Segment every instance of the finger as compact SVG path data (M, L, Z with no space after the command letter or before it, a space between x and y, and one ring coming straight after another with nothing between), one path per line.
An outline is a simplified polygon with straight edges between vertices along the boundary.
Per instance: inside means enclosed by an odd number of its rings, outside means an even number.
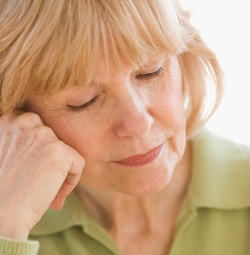
M72 149L71 150L73 155L74 155L72 160L71 167L64 182L61 187L56 196L50 205L52 208L57 210L62 208L64 203L67 196L71 193L78 183L81 177L82 173L85 163L85 161L82 156Z
M65 202L65 199L60 198L56 196L55 198L50 205L51 208L55 210L59 210L62 209L63 206Z
M63 206L66 198L73 190L79 181L81 176L81 174L77 175L73 175L69 174L58 192L56 196L52 202L50 206L54 209L57 210L61 209Z

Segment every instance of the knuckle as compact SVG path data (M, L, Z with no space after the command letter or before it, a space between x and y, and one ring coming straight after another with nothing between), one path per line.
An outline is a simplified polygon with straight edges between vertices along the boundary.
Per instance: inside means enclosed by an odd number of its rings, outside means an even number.
M40 126L26 132L26 142L31 145L33 149L44 153L49 156L53 151L54 150L50 149L50 144L53 144L57 139L57 138L52 130L48 127L44 126ZM47 150L51 150L51 152L47 152ZM25 135L23 134L22 134L23 136Z
M12 119L8 122L5 123L5 130L7 130L8 135L11 136L16 137L16 140L19 136L21 140L25 138L29 140L34 138L36 136L34 131L37 127L41 127L43 125L41 120L39 116L37 114L31 113L23 113L25 114L17 115L12 115Z
M47 153L50 155L52 161L57 162L59 167L63 174L67 174L72 169L73 165L78 170L78 168L81 169L85 166L85 162L75 151L63 142L59 140L58 141L50 143L48 147Z
M9 113L7 113L1 116L0 117L0 121L1 125L0 125L2 128L6 128L8 127L16 130L19 129L23 130L32 128L36 126L40 126L43 125L41 118L37 114L29 112L27 113L18 114L13 112Z
M3 127L7 125L12 122L14 115L13 113L7 113L0 116L1 127Z
M46 151L50 158L50 161L57 165L57 171L60 172L65 178L68 173L70 169L72 164L72 160L70 156L70 153L68 153L67 149L64 143L60 141L56 141L58 142L53 142L48 145Z
M58 141L52 142L47 145L47 152L50 156L56 160L60 159L63 160L65 156L65 147L64 143L59 140Z
M16 140L21 140L30 138L34 138L34 131L37 127L42 126L42 122L40 118L37 114L31 113L25 113L20 115L16 115L12 113L11 115L5 116L5 120L3 124L3 129L5 130L5 134L10 137L15 137Z
M34 128L31 133L32 138L39 141L47 141L55 138L56 137L54 133L51 128L50 128L46 126L39 126L41 127Z
M30 113L25 113L17 116L15 122L18 127L23 128L28 128L33 127L38 125L42 125L42 122L40 118L37 114L29 112Z

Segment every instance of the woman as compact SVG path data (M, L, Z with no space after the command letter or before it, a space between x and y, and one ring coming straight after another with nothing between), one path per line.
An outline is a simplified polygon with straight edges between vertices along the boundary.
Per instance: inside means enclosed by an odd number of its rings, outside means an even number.
M204 125L219 105L223 92L222 72L215 56L205 44L189 22L189 15L173 0L146 0L114 1L98 0L88 1L11 0L0 2L1 27L0 72L1 81L0 153L0 254L87 254L145 254L163 255L196 254L246 254L249 245L250 167L250 154L248 149L204 131Z

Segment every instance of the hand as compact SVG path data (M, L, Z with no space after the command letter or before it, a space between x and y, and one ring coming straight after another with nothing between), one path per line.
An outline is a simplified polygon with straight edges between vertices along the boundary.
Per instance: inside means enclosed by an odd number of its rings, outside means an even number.
M55 209L59 209L63 206L65 199L78 183L84 166L85 162L81 155L73 149L58 139L52 130L44 125L38 115L33 113L23 113L17 115L13 114L6 114L0 117L0 223L0 235L11 238L26 239L33 226L38 222L49 206Z

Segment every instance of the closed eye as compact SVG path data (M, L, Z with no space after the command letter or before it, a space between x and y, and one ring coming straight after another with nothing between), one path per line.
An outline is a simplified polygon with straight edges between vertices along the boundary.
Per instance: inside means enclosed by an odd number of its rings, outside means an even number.
M163 69L161 66L157 71L149 73L144 74L140 74L136 76L137 79L142 80L148 80L153 79L160 76L162 74L163 70Z
M71 105L67 105L68 109L73 112L75 112L88 111L94 104L98 98L98 96L95 97L86 103L82 105L76 106Z

